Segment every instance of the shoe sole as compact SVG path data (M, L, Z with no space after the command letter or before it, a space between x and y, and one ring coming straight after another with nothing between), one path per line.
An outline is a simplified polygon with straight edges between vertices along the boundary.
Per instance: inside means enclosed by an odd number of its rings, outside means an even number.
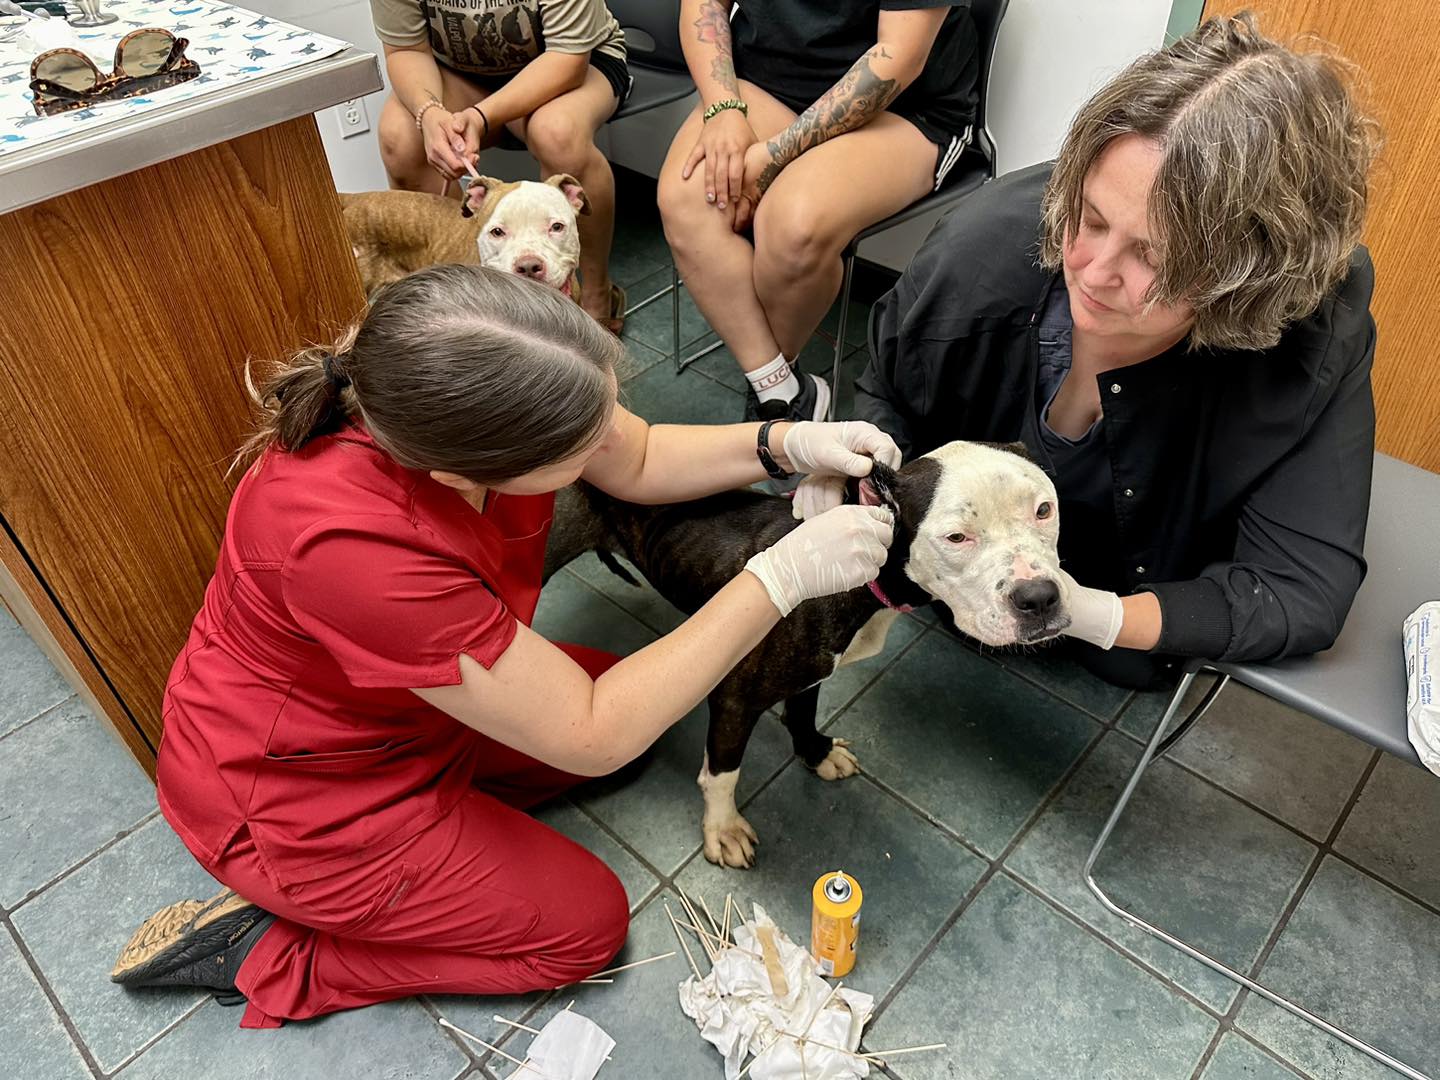
M808 375L816 384L817 397L811 419L815 421L823 421L827 419L831 397L831 391L826 380L814 375Z
M144 981L161 976L199 957L217 951L217 941L222 946L234 936L248 930L262 913L260 908L229 889L225 889L208 901L187 900L170 905L148 918L125 945L110 976L113 982L125 984Z

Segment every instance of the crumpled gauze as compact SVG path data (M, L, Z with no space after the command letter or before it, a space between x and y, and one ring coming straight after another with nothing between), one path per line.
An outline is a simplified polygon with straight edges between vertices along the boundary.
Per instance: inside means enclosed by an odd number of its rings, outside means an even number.
M615 1046L614 1040L594 1022L574 1011L563 1011L556 1014L533 1039L526 1056L529 1063L548 1080L593 1080ZM531 1070L521 1069L523 1075Z
M719 951L709 975L697 980L693 975L678 986L681 1009L696 1022L702 1036L724 1055L727 1080L735 1080L748 1053L760 1053L749 1074L757 1080L850 1080L870 1074L867 1062L806 1042L802 1067L800 1043L790 1036L803 1033L817 1041L851 1050L858 1046L864 1026L873 1011L873 996L843 988L831 997L832 987L816 974L814 957L778 930L760 905L753 905L753 921L736 927L733 935L736 947ZM773 991L756 930L764 926L772 929L788 992L780 998Z

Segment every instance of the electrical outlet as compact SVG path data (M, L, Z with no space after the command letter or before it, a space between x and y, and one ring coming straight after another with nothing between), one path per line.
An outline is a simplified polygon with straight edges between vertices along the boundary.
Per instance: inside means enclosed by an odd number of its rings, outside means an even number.
M336 109L338 114L342 137L347 138L365 133L370 130L370 124L363 99L352 99L341 103Z

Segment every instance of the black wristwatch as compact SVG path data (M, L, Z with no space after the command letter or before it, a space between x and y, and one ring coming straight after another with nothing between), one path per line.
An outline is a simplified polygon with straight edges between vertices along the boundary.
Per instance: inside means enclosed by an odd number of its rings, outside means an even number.
M758 430L757 439L757 455L767 474L774 479L783 480L792 475L781 468L771 453L768 443L769 432L771 428L777 421L773 420L763 422Z

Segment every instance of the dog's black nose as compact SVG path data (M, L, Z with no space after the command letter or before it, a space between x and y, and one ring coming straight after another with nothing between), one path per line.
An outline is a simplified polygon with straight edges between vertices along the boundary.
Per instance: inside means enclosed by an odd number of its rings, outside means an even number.
M545 264L539 257L523 257L514 264L514 272L519 275L534 279L542 279L545 274Z
M1009 599L1013 608L1022 615L1034 617L1047 617L1055 611L1060 599L1060 591L1055 580L1044 578L1024 580L1016 584L1011 591Z

